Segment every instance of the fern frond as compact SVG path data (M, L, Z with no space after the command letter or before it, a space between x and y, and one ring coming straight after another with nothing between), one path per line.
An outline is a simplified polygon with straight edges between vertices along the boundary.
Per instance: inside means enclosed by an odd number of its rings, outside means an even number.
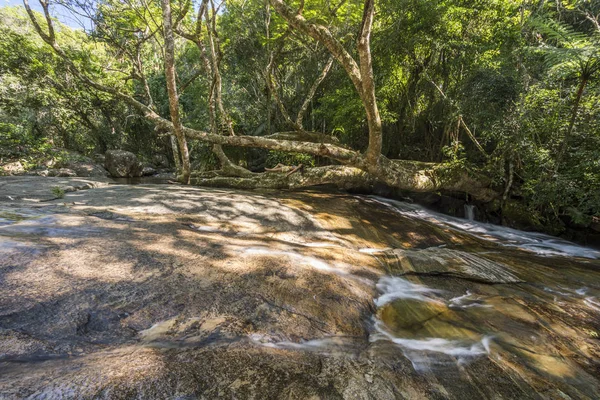
M577 47L588 41L588 37L584 33L576 31L569 25L551 19L535 16L529 20L529 25L541 35L557 46L572 48Z
M584 33L576 31L568 25L548 18L536 16L529 19L529 24L539 36L540 40L540 45L534 48L534 51L543 55L544 59L544 65L550 74L565 77L577 73L581 75L590 75L596 72L596 66L600 61L600 34L594 34L590 37Z

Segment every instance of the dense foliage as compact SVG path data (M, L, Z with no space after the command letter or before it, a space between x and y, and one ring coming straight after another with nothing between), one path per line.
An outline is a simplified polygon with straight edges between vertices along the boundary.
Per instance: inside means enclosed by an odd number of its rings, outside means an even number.
M0 8L0 148L5 158L16 154L23 158L55 152L53 148L64 148L82 153L103 153L110 148L126 148L148 156L154 152L163 150L164 146L148 124L123 103L99 91L93 90L75 77L64 62L40 38L31 25L29 18L21 7ZM121 84L122 77L111 74L110 68L103 69L98 66L110 66L113 56L104 46L92 40L82 31L58 24L60 39L76 64L100 81L110 84ZM131 86L131 82L124 84Z
M564 221L586 225L600 215L600 2L591 0L527 1L503 0L379 0L371 41L377 98L383 122L383 154L389 158L445 163L488 175L501 196L500 207L515 199L527 206L527 213L539 216L539 222L559 232ZM122 147L148 156L160 152L171 155L168 140L122 101L83 84L73 76L69 66L39 39L22 8L0 9L0 138L2 147L47 143L87 153ZM320 45L294 30L263 0L228 0L213 10L218 60L222 79L222 100L228 116L217 110L220 131L228 129L224 125L229 117L237 134L262 136L289 129L313 85L327 64L330 54ZM62 2L94 20L89 32L60 26L60 41L78 67L101 83L116 86L142 100L150 98L159 115L169 118L169 106L162 63L161 2L103 0L98 2L74 1ZM364 110L344 69L335 63L314 94L300 122L309 130L336 136L342 144L365 150L368 138ZM200 47L178 35L176 39L176 66L183 125L208 130L211 123L207 93L215 82L205 72ZM362 1L291 1L307 20L325 24L351 53L363 13ZM261 150L226 149L229 156L237 163L256 170L279 163L288 164L323 165L329 161L316 156ZM190 152L196 169L212 169L218 164L208 145L194 142ZM173 14L183 31L194 31L192 15L199 5L183 16L186 2L172 2Z

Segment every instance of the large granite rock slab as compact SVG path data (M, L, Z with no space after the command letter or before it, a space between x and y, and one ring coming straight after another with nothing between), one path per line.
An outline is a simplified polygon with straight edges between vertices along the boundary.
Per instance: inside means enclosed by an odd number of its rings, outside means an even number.
M415 250L407 250L397 249L392 251L399 261L399 268L393 272L399 275L441 275L452 276L478 282L494 284L499 283L518 283L524 281L510 271L509 267L500 263L490 260L480 255L459 250L433 247L427 249Z

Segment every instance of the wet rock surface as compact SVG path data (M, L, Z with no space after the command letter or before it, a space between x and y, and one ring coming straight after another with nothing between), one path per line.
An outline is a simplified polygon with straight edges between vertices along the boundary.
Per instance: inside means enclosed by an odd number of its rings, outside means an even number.
M489 260L483 257L464 251L442 248L428 248L420 250L405 250L397 249L392 252L393 256L397 258L399 265L398 271L392 270L392 273L396 273L400 275L410 275L433 276L440 275L451 276L483 283L497 284L523 282L503 265Z
M64 199L39 202L48 186L36 177L0 179L0 398L208 399L212 398L299 399L527 399L592 399L600 397L600 263L597 259L536 254L413 216L402 215L373 200L343 194L314 192L292 193L247 192L166 185L110 185L97 181L93 189L67 193Z

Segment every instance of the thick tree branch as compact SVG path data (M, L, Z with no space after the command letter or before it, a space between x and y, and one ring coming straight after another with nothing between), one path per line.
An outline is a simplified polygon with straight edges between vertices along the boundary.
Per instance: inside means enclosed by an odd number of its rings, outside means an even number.
M350 164L355 162L361 158L360 153L334 145L323 143L316 143L273 139L265 137L255 136L228 136L216 135L184 127L184 132L186 137L216 144L243 147L265 148L266 149L290 152L305 153L329 158L345 164ZM158 122L168 129L172 129L172 125L169 121L163 120Z
M309 22L300 14L296 13L292 8L285 4L283 0L270 0L271 4L280 15L293 27L323 44L345 69L357 90L362 96L362 86L360 68L353 58L338 40L334 38L329 29L321 25L313 24Z
M310 23L301 15L297 14L281 0L269 0L277 12L293 27L323 44L345 69L356 89L365 109L369 130L369 143L366 154L366 158L370 169L377 169L378 160L381 155L382 141L382 125L375 95L375 89L370 48L370 38L374 15L374 0L365 0L363 17L357 46L360 60L360 67L338 40L334 38L329 29L321 25Z
M305 142L322 143L339 144L339 141L336 137L316 132L312 132L301 130L295 130L297 131L282 132L278 132L264 137L275 139L300 141Z

